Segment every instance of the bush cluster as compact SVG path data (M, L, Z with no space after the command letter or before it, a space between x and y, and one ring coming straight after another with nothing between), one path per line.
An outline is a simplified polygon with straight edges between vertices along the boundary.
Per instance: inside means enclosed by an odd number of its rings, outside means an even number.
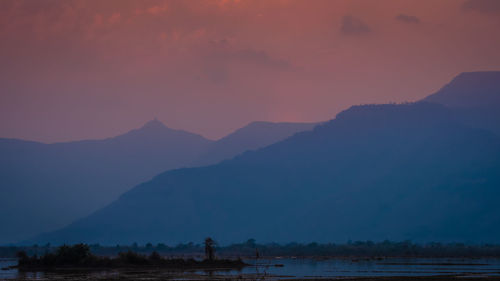
M174 259L162 257L156 250L149 255L143 255L132 251L122 252L115 257L107 257L97 256L91 253L89 246L84 244L77 244L70 246L65 245L57 248L54 252L46 253L40 257L36 256L28 256L25 251L18 252L17 256L19 260L18 265L19 269L44 268L108 268L131 267L142 267L146 266L176 268L204 268L213 266L218 267L236 268L245 266L241 259L235 260L220 259L210 260L183 259L179 258Z

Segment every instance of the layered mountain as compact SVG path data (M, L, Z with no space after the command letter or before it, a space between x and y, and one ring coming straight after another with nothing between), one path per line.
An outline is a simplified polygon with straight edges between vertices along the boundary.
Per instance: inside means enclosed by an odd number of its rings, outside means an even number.
M2 227L0 234L0 242L7 242L35 235L41 231L48 231L62 226L79 217L86 215L116 199L121 193L167 169L186 166L211 144L210 141L198 135L165 127L161 122L154 120L137 129L116 137L102 140L91 140L63 143L46 144L10 139L0 139L0 215L0 223Z
M298 131L312 128L310 124L276 123L256 122L218 141L208 140L198 135L183 131L170 129L156 119L141 127L119 136L102 140L90 140L62 143L47 144L11 139L0 139L0 217L0 243L6 243L22 240L40 233L57 229L106 205L134 186L149 179L161 172L172 169L215 162L232 157L247 150L262 147L283 139Z
M449 107L456 108L474 107L481 108L500 105L500 71L486 71L482 72L468 72L462 73L455 77L450 83L446 85L437 92L425 98L424 101L443 104Z
M484 72L467 72L459 75L437 92L425 98L424 101L442 104L450 108L461 121L470 126L475 127L488 129L500 135L500 71L488 71Z
M283 141L212 166L181 169L165 172L127 192L110 205L58 231L39 236L35 242L70 243L82 242L111 244L158 242L173 243L200 240L209 235L222 243L242 241L251 237L266 242L373 240L457 241L498 242L500 235L500 146L500 138L492 132L467 126L453 112L443 105L424 102L411 104L355 106L341 113L334 119L308 132L299 133Z
M500 208L497 203L500 198L500 139L493 125L498 124L498 114L476 115L483 110L500 111L497 101L499 85L498 72L462 73L439 91L420 102L412 104L355 106L341 113L334 119L307 132L298 133L278 143L242 154L233 159L210 166L167 171L137 186L106 207L58 231L39 236L30 242L74 243L78 242L103 243L162 242L173 243L199 240L211 235L223 243L255 238L261 241L339 241L354 240L411 239L419 241L458 241L497 242L500 235Z
M259 122L253 122L216 141L210 145L206 152L202 153L195 163L195 165L201 166L210 164L214 164L222 160L229 159L245 151L258 149L285 139L299 132L312 130L319 123L292 123L284 122L278 123L258 121Z

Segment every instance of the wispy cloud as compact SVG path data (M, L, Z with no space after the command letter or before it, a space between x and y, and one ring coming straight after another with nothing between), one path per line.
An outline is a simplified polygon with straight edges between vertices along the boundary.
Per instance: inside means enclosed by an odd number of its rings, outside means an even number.
M363 21L362 20L349 15L342 17L341 29L340 30L342 34L347 35L362 35L367 34L371 32L371 30L367 24Z
M401 22L409 24L416 24L420 23L420 19L418 17L404 14L400 14L396 16L395 19Z
M480 13L489 14L496 13L500 13L500 1L496 0L467 0L463 3L462 8L462 10L467 11L475 11Z

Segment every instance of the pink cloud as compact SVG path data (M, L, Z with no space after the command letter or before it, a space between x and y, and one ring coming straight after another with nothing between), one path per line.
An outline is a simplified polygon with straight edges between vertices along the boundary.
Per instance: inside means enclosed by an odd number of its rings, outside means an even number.
M160 6L160 5L147 8L146 11L151 14L154 15L155 15L166 12L168 10L168 6L165 4Z
M343 0L288 1L274 0L230 1L196 0L189 1L151 0L101 0L44 1L2 0L0 4L0 136L20 137L50 141L108 136L138 126L155 115L170 126L202 133L210 137L217 137L252 120L291 121L319 121L331 118L339 111L353 104L361 103L416 100L435 90L459 72L497 69L500 64L498 21L476 13L464 13L457 1L382 0L375 2ZM411 26L395 23L394 15L417 15L421 23ZM343 24L348 30L363 34L367 27L372 31L369 36L343 36L339 31ZM343 22L345 15L352 15L351 21Z
M110 24L115 24L120 22L121 16L119 12L115 12L117 13L113 13L108 19L107 22Z

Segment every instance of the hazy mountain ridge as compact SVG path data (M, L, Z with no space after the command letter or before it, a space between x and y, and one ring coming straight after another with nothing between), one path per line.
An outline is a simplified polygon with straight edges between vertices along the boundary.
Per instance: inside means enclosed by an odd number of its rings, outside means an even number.
M500 105L500 71L485 71L483 72L465 72L458 75L449 83L443 87L437 92L423 99L424 101L438 103L454 108L487 107Z
M157 120L151 120L141 127L115 137L99 140L87 140L48 144L12 139L0 139L0 152L2 156L0 163L0 223L6 227L0 233L0 243L11 242L61 227L80 217L87 215L117 198L121 194L139 183L148 180L158 173L171 169L192 166L195 161L200 161L200 156L214 147L217 142L206 139L199 135L179 130L170 129ZM236 139L233 144L234 149L216 159L203 160L212 163L231 157L248 149L254 149L256 144L266 146L271 141L287 137L276 125L276 133L268 131L271 137L262 137L250 134L245 136L263 141L255 142ZM302 124L297 124L297 131L303 128Z
M222 242L240 241L252 237L262 241L344 241L348 239L396 239L497 242L500 232L500 210L496 203L500 197L500 138L486 125L498 122L498 115L487 115L482 120L466 113L472 108L475 113L490 107L500 109L500 105L493 102L478 102L469 108L466 103L447 103L457 88L462 101L468 95L492 97L500 86L494 74L486 73L487 78L480 78L484 73L466 73L457 77L448 85L422 102L398 105L374 105L354 106L338 114L336 118L316 127L311 131L300 132L284 140L254 151L248 151L231 159L212 166L180 169L165 172L127 192L110 205L58 231L39 236L34 242L84 242L100 243L165 242L169 243L197 241L208 235L214 236ZM480 86L484 95L472 90L476 82L492 84Z
M249 124L218 140L210 145L206 152L202 153L194 165L201 166L210 164L214 164L222 160L228 159L245 151L258 149L285 139L298 132L311 130L319 123L294 123L286 122L276 123L260 121L249 123Z
M450 108L459 119L464 123L472 127L484 128L492 131L500 135L500 71L487 71L483 72L467 72L459 75L437 92L423 99L423 101L432 102L442 104Z
M1 222L5 227L0 236L0 241L11 241L27 235L31 235L59 227L108 203L129 188L142 181L148 180L154 175L166 169L185 166L212 142L198 135L169 129L157 121L151 121L140 128L119 136L102 140L88 140L63 143L46 144L9 139L0 140L1 153L4 157L0 161L1 173Z
M339 114L336 119L316 127L313 131L300 133L283 141L255 151L247 152L235 158L213 166L175 170L164 173L126 193L111 205L59 231L40 236L36 241L110 243L198 241L206 236L212 236L225 243L243 240L251 236L260 241L344 241L348 239L376 240L389 239L409 239L429 241L497 241L500 234L500 208L496 203L500 197L500 138L487 130L471 128L463 124L450 109L438 104L421 102L407 105L377 105L355 106Z

